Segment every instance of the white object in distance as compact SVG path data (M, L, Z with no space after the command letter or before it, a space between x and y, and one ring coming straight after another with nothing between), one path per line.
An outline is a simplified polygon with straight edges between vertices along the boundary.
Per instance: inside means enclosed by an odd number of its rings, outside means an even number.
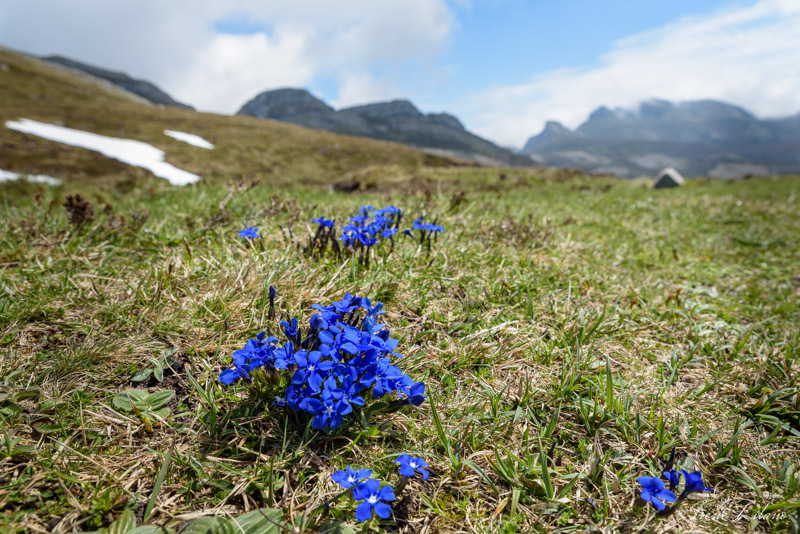
M5 124L7 128L65 144L95 151L129 165L142 167L152 172L155 176L166 179L173 185L181 186L197 182L201 177L170 165L164 161L165 152L144 142L127 139L111 137L35 121L23 118L18 121L7 121Z
M164 134L175 139L194 146L206 149L213 149L214 145L200 136L194 134L172 130L164 130Z
M31 183L39 183L51 186L58 186L62 184L61 180L47 175L30 175L17 173L0 169L0 182L15 181L23 179Z

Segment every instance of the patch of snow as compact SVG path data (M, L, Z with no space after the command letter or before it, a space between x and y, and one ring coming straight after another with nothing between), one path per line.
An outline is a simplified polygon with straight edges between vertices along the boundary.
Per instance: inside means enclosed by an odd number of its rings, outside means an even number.
M7 128L41 137L50 140L95 151L109 157L130 165L142 167L151 171L155 176L166 179L173 185L185 185L199 181L201 177L170 165L164 161L165 152L144 142L127 139L111 137L35 121L27 119L21 119L17 121L7 121L5 124Z
M213 149L214 145L203 138L194 134L179 131L169 130L164 130L164 134L175 139L194 146L206 149Z
M26 175L0 169L0 182L15 181L23 179L31 183L39 183L51 186L58 186L62 184L61 180L47 175Z

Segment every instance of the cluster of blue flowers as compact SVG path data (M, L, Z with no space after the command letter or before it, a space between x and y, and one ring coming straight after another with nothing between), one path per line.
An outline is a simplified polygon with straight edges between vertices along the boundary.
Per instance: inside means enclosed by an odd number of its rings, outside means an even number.
M643 476L639 477L638 481L642 488L640 495L643 501L651 503L660 512L672 513L688 495L695 492L713 491L705 486L700 471L689 472L680 468L680 472L674 469L669 469L662 474L669 485L668 490L665 483L660 477ZM685 479L684 488L680 495L676 496L674 492L680 484L681 475ZM664 502L677 503L668 511Z
M391 513L391 505L386 503L396 500L395 490L390 485L383 485L382 481L372 478L372 471L367 469L355 469L347 465L345 470L339 470L333 473L331 479L344 489L349 490L354 501L361 501L356 508L355 518L361 523L370 520L374 514L383 519L388 519ZM394 463L399 464L399 471L402 478L398 492L402 492L408 479L418 471L427 482L429 474L424 468L429 466L423 459L412 457L407 454L401 454Z
M252 226L241 230L238 235L243 238L250 239L255 239L259 237L258 232L258 228Z
M428 249L430 249L432 239L436 238L438 234L446 230L440 225L436 224L438 218L432 223L424 223L425 216L419 216L414 222L411 230L404 230L404 233L414 238L413 230L418 232L416 238L421 245L427 244Z
M329 306L313 305L314 313L304 331L296 319L280 321L286 341L281 346L277 337L263 331L247 342L245 347L233 353L234 369L223 370L218 380L229 386L239 379L250 381L252 373L260 367L273 376L284 370L289 377L283 396L276 397L274 404L288 407L295 412L304 412L313 416L311 426L317 429L335 429L341 425L345 416L364 404L368 398L377 399L394 394L395 398L381 411L392 412L408 405L420 406L425 400L425 383L415 381L392 362L401 359L402 355L395 352L399 340L390 338L390 331L377 321L384 312L381 302L373 305L369 300L346 293L343 299ZM271 291L271 301L275 294Z
M376 209L372 206L362 206L357 215L350 218L348 223L342 227L341 241L345 247L365 247L369 249L379 243L381 239L388 239L393 240L393 236L397 234L399 225L403 214L401 210L393 205L380 209Z
M355 216L349 218L337 238L336 225L334 220L323 217L311 219L317 226L314 234L310 237L305 249L307 255L322 254L330 247L339 257L343 250L358 253L360 263L369 267L371 250L387 240L391 243L389 253L394 250L396 236L400 231L400 226L403 216L403 211L393 205L378 209L373 206L362 206ZM445 230L441 225L424 222L424 217L418 217L411 228L403 230L402 233L411 237L430 250L432 238Z

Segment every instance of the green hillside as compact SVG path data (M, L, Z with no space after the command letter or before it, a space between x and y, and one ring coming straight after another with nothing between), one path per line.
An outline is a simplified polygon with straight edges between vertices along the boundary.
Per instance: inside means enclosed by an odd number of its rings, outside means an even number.
M800 181L796 176L734 181L691 180L682 188L653 191L648 184L545 169L506 170L462 166L395 144L356 139L248 117L226 117L143 105L16 54L0 52L0 120L23 117L147 141L167 151L167 161L204 177L198 184L181 188L106 158L0 128L0 169L62 177L61 188L21 182L0 183L0 532L271 533L789 532L797 531L800 488ZM298 350L311 327L312 306L338 302L339 320L360 325L356 334L334 322L313 331L343 365L370 367L357 377L363 391L339 376L329 390L353 402L336 429L315 424L335 403L292 410L289 383L312 389L311 353L288 363L287 335ZM321 248L312 218L335 219L339 228L365 206L396 206L405 211L397 234L360 250ZM358 504L330 477L347 466L366 468L395 492L388 518L357 522ZM658 477L670 466L699 476L712 491L692 492L667 516L641 500L640 476ZM232 370L248 340L267 329L281 339L270 364L247 370L255 358L237 363L247 377L225 386L219 378ZM401 405L411 395L387 362L372 361L368 345L426 389L418 405ZM402 453L426 460L430 476L402 479L395 462ZM198 134L218 145L209 152L163 137L165 127ZM381 302L386 313L377 317L400 343L360 335L374 326L362 318ZM422 214L445 230L424 243L411 224ZM342 302L346 292L370 299L369 311ZM286 329L279 320L298 318L301 335ZM357 187L353 193L329 188L344 179ZM258 227L258 239L239 237L246 227ZM377 400L378 383L392 392Z
M7 66L0 74L0 122L22 118L53 123L110 136L129 138L149 143L165 151L169 163L200 176L209 181L239 177L263 180L272 183L331 183L345 174L365 167L390 166L410 176L417 169L427 166L451 166L454 161L429 155L401 145L347 137L276 122L239 116L225 116L157 106L131 99L118 91L94 84L87 77L8 50L0 49L0 63ZM3 127L0 131L0 169L24 173L49 174L65 179L110 183L142 180L149 176L147 171L130 167L97 154L24 135ZM216 144L213 151L200 150L165 136L164 129L180 130L198 135Z

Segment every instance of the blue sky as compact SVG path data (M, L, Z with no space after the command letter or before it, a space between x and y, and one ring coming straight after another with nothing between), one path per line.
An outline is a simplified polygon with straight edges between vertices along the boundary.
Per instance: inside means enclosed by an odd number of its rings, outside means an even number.
M444 56L445 62L457 66L453 84L465 91L483 90L492 85L502 85L518 83L536 73L566 67L589 67L597 65L600 53L610 49L616 41L645 30L653 29L685 16L709 14L718 9L744 3L727 0L682 0L660 1L624 0L572 0L568 2L537 0L487 0L473 2L469 8L457 8L457 22L451 48Z
M435 106L467 93L524 81L537 73L565 67L587 68L598 64L600 52L610 49L615 41L687 16L709 14L720 8L748 4L729 0L680 0L653 2L626 0L575 0L560 2L537 0L473 0L469 2L449 2L454 14L454 23L447 47L436 54L434 61L439 70L431 87L423 83L407 90L417 92L416 98ZM235 10L224 14L211 23L215 32L234 35L272 34L270 23L242 10ZM411 81L416 76L427 76L424 62L413 61L403 65L373 65L368 70L376 79L391 75ZM335 72L317 75L308 85L317 96L329 102L336 102L341 98Z
M469 129L502 145L521 146L551 118L575 128L599 105L633 107L651 97L678 101L711 98L738 104L761 116L785 116L800 111L800 0L673 0L669 1L597 0L353 0L334 2L327 0L139 0L135 2L109 2L105 0L7 0L0 3L0 44L36 54L60 54L153 81L175 97L205 111L232 113L260 91L284 87L305 87L337 108L402 97L412 100L425 112L446 111L456 114Z

